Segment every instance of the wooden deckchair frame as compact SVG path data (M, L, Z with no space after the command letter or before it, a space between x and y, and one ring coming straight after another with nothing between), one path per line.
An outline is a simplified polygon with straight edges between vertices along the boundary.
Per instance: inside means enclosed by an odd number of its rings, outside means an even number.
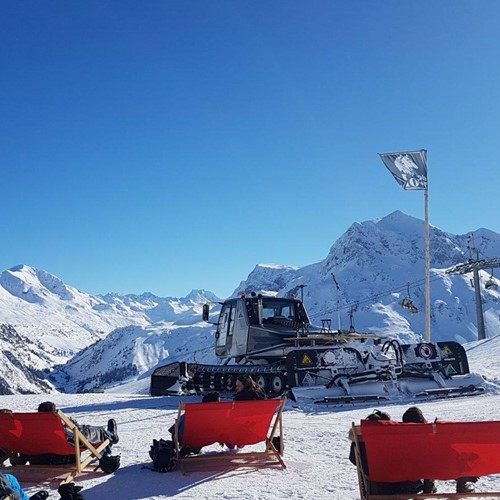
M429 493L409 494L381 495L371 494L370 489L370 476L363 470L360 444L364 441L360 425L355 425L353 421L352 426L352 437L355 448L355 454L360 496L361 500L404 500L415 499L422 500L428 498L440 498L455 499L468 498L487 497L500 498L500 492L490 492L486 491L470 493ZM408 460L411 460L411 450L409 450Z
M60 410L55 413L59 417L62 426L69 428L74 433L74 448L75 464L53 465L27 465L5 466L3 462L17 453L17 450L11 450L0 457L0 470L8 473L21 471L31 473L44 473L51 474L51 477L58 477L63 474L67 473L67 476L60 482L62 484L71 482L75 477L85 471L90 465L92 461L101 459L101 452L111 444L110 439L107 439L96 447L90 443L73 422ZM84 452L86 456L83 456Z
M195 465L189 469L194 470L199 463L200 465L199 470L210 470L233 469L244 467L260 468L274 466L280 466L286 469L286 465L283 460L283 427L282 416L286 400L282 399L276 402L277 410L274 415L270 427L271 430L265 440L265 447L264 451L229 453L230 452L210 453L191 455L181 457L180 452L181 446L178 438L180 418L182 414L186 412L186 404L182 402L179 405L174 434L174 445L176 453L176 460L180 467L183 474L187 474L186 465ZM279 451L274 445L272 441L277 434L279 435L281 446ZM248 403L244 401L232 403L235 405ZM209 411L206 418L210 418Z

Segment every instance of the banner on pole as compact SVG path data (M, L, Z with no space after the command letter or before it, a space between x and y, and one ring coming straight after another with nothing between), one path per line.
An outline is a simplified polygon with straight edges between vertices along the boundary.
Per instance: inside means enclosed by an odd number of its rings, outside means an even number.
M426 190L428 186L427 181L427 150L420 150L416 151L409 151L389 153L378 153L387 168L392 174L397 182L406 190Z

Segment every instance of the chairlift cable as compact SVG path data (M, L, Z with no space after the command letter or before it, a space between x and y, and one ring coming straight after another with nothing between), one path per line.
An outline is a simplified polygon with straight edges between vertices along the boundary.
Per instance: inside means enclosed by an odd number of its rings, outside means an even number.
M355 303L361 304L365 303L372 302L377 299L383 297L390 295L394 293L403 291L407 286L407 284L400 287L394 288L390 290L378 293L370 296L364 299L360 299L353 301L345 303L340 309L347 309L351 307ZM414 286L422 285L425 281L425 279L421 279L411 283ZM322 314L329 313L336 311L336 307L335 309L329 309L322 312ZM439 278L434 278L434 280Z
M347 302L339 307L340 310L345 310L350 308L356 303L359 305L367 303L373 302L378 299L391 295L395 293L401 292L408 288L408 283L405 284L399 287L372 295L364 299L360 299L353 301ZM337 307L331 309L327 309L315 314L310 317L315 318L328 314L333 313L337 311ZM410 286L417 287L425 283L425 278L409 283ZM430 279L431 282L441 279L440 276L436 276Z

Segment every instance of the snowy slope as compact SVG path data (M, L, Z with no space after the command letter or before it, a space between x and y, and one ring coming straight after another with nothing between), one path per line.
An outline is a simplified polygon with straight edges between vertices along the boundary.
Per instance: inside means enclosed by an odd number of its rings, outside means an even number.
M150 293L131 295L108 294L104 296L93 296L63 283L60 279L44 271L21 264L0 274L0 326L0 348L0 393L21 392L48 392L54 382L64 390L92 390L102 385L143 373L173 352L181 350L181 346L170 345L170 331L184 332L184 344L190 338L195 343L204 336L186 336L190 326L200 322L202 305L207 302L220 300L210 291L194 290L184 298L161 298ZM78 353L82 354L62 372L56 370L48 384L44 372L65 363ZM198 335L200 329L193 328Z
M464 346L466 350L471 369L481 374L488 380L500 385L500 337L498 334L497 336L480 341L472 342Z
M146 326L160 322L172 322L180 324L190 324L201 316L202 303L219 300L212 292L201 290L194 290L184 298L162 298L149 293L138 295L130 295L108 294L104 296L95 296L80 291L63 283L60 279L46 272L24 265L20 265L5 271L0 275L0 321L15 326L18 331L43 342L52 354L68 359L67 349L72 354L104 337L113 329L133 325Z
M37 393L48 392L52 390L51 385L44 380L44 375L43 370L50 361L45 354L43 350L43 346L34 343L29 339L21 335L10 325L0 323L0 395L19 393Z
M185 326L177 326L173 324L152 325L148 327L132 326L114 330L106 338L83 350L63 366L57 368L50 378L58 387L66 392L94 391L126 380L145 380L147 387L141 393L148 393L150 376L153 368L160 364L187 360L208 363L215 363L213 330L203 323Z

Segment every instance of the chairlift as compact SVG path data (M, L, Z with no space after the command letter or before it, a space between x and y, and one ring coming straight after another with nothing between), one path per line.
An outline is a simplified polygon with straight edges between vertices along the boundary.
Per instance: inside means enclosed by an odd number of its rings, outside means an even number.
M485 286L486 289L495 291L498 289L498 285L494 279L494 277L492 274L489 279L486 281Z
M410 295L410 284L408 281L407 286L407 296L400 303L402 307L407 309L412 313L418 313L418 309L413 303L413 301Z

